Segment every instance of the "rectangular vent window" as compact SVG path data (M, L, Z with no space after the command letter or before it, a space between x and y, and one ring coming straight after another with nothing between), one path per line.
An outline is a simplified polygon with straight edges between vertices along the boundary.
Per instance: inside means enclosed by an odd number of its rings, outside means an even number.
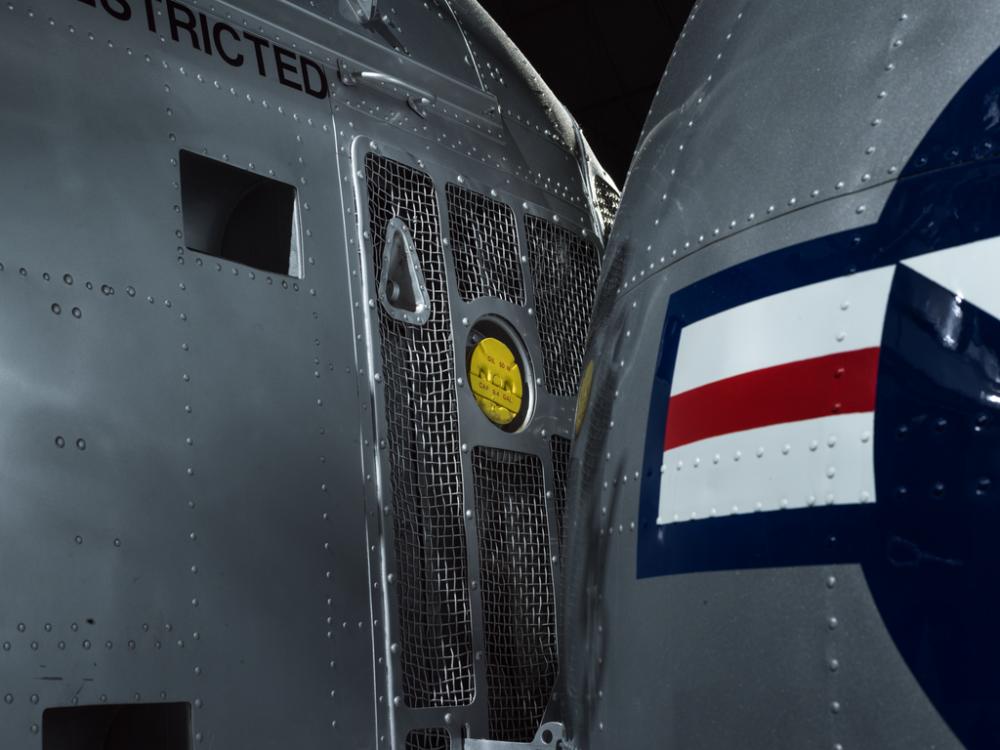
M301 277L301 242L295 186L183 150L180 154L181 188L185 245L190 250L215 256L270 273Z
M42 750L170 750L192 750L191 712L189 703L151 703L147 704L109 705L51 708L43 712Z
M520 305L524 304L524 293L520 265L520 257L514 213L507 205L449 183L446 188L451 244L460 294L464 300L470 301L487 295Z
M419 325L402 320L383 304L378 305L389 463L392 488L393 527L399 613L403 697L408 707L421 708L470 704L475 696L470 593L468 575L454 351L446 273L435 188L429 176L407 165L369 153L364 161L374 277L381 278L390 225L402 225L411 238L426 288L428 318Z
M525 217L531 271L534 281L538 326L543 352L546 386L551 393L562 396L575 396L577 389L600 269L600 260L596 247L580 235L550 221L529 215Z
M551 569L551 550L541 461L537 456L495 448L475 447L472 458L480 555L484 638L486 657L489 729L490 739L508 742L531 742L540 723L553 689L558 666L555 597Z

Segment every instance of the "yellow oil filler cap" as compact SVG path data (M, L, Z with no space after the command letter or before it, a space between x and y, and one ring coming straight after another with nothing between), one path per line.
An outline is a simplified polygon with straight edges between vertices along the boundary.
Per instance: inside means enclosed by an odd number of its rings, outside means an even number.
M507 425L516 419L522 408L523 392L524 386L520 367L512 350L497 338L487 337L478 342L473 350L469 364L469 382L473 393L483 413L495 424L501 426Z

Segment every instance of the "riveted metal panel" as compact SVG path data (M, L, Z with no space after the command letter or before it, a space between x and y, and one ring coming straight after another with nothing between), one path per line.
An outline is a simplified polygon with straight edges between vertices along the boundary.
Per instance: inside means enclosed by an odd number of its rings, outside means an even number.
M10 77L3 87L7 116L1 148L12 179L1 182L5 217L3 346L7 349L6 468L4 570L30 572L31 585L6 587L0 632L7 663L2 745L39 748L42 710L51 706L170 701L189 702L196 739L210 744L247 747L369 741L374 723L371 697L371 627L360 478L350 414L358 415L344 259L329 251L344 233L341 217L307 210L339 199L338 186L325 178L336 169L329 103L263 83L206 56L188 60L183 47L78 2L44 13L16 4L4 8L4 65L29 65L33 76ZM182 147L296 185L308 266L302 280L273 275L185 250L178 159ZM265 25L259 33L274 40L277 30Z
M441 76L445 75L473 89L479 89L479 81L475 70L467 60L467 50L460 30L446 3L433 2L373 3L369 0L287 0L287 4L302 11L297 25L302 29L307 25L318 26L320 20L327 34L351 35L356 38L356 45L376 48L364 56L369 58L377 51L399 69L422 67ZM337 50L344 50L344 41L338 40ZM266 14L265 6L260 5L260 12ZM373 6L375 11L374 17L369 13ZM389 55L390 51L404 53Z
M165 2L148 20L139 2L130 21L116 20L102 4L70 3L44 12L16 1L4 5L0 57L7 68L27 71L5 80L0 196L6 240L0 258L4 305L0 333L5 358L2 399L5 491L2 566L30 583L8 585L0 625L0 660L5 660L0 745L40 748L44 708L160 701L190 703L195 743L229 747L406 747L411 728L418 747L455 747L466 729L484 737L489 731L479 578L471 457L461 446L484 445L538 456L545 493L554 487L546 440L569 431L573 398L551 395L538 380L533 420L518 434L503 433L485 419L464 383L465 322L500 314L519 331L539 379L542 359L522 216L558 214L577 233L587 213L576 161L535 132L522 134L522 145L539 141L547 156L530 171L497 113L495 98L481 90L453 21L412 2L398 13L403 31L427 46L408 57L393 52L381 37L302 4L249 1L186 7L209 27L224 21L238 40L245 32L320 64L332 89L327 99L279 83L269 58L263 75L246 46L244 64L229 63L195 44L199 30L169 33ZM464 705L407 708L402 683L394 479L389 464L387 369L375 307L378 256L363 232L369 221L364 165L371 137L397 146L386 158L427 179L419 243L433 230L443 235L435 276L441 356L437 396L452 403L451 425L414 418L406 423L408 446L439 442L432 467L458 481L448 491L464 551L439 569L465 583L472 637ZM186 248L181 149L294 187L300 275L278 275ZM466 302L458 292L455 260L443 245L452 233L445 188L450 183L482 197L511 240L521 295L507 302L499 288ZM436 95L421 117L407 101L415 90ZM353 88L339 79L338 59L354 74L372 73ZM484 237L484 218L472 210L470 231Z
M622 217L620 239L628 238L644 252L633 253L624 280L633 286L652 271L733 234L801 208L896 180L903 168L928 170L949 162L946 152L920 163L913 151L953 94L994 48L995 7L983 2L944 14L941 7L921 1L908 6L855 0L845 5L807 4L793 11L781 0L696 4L663 78L642 135L628 181L638 186ZM829 133L820 146L816 133Z
M370 700L342 709L358 690L372 694L370 622L360 478L353 458L356 435L340 426L354 404L351 341L343 259L328 253L344 230L339 217L313 215L307 207L339 199L327 180L335 147L327 103L269 87L208 57L187 60L182 47L75 2L46 15L22 7L4 8L6 65L29 59L44 87L8 82L5 162L24 179L2 184L10 243L4 259L23 286L5 296L12 374L35 387L19 401L49 418L31 421L46 433L45 441L16 439L29 450L6 475L25 491L7 493L12 506L38 493L49 501L24 507L7 532L24 543L4 543L5 569L34 569L31 589L6 589L2 638L22 657L6 674L37 674L38 662L46 665L40 680L10 682L4 746L31 747L47 706L171 700L191 702L196 738L216 744L241 746L368 741L374 721ZM303 280L278 277L185 250L177 156L182 147L297 185L304 228L303 254L311 260ZM59 326L32 349L15 344L38 326ZM280 697L263 686L284 682ZM79 86L79 80L108 82L98 87ZM335 474L353 478L331 487Z
M755 539L707 534L703 548L733 554L733 562L640 578L640 539L664 527L640 516L640 489L664 471L713 471L713 467L766 460L770 451L798 462L798 455L824 451L828 468L840 473L846 446L872 437L824 430L808 440L772 448L747 441L728 455L700 454L700 464L660 466L643 461L655 374L673 362L660 353L668 305L685 288L729 274L735 288L774 283L774 273L757 274L753 265L789 247L823 248L776 269L794 282L828 261L848 280L909 243L918 248L973 232L992 221L993 212L980 210L996 188L993 81L997 9L988 3L831 6L766 2L700 3L666 75L628 181L612 235L587 358L594 361L593 387L583 426L573 446L567 525L566 635L562 656L570 743L589 750L655 743L688 748L745 747L963 747L969 723L945 703L912 654L916 641L936 654L942 643L901 637L886 605L886 587L872 572L872 560L849 548L849 536L825 520L814 525L816 563L765 566L766 553L791 542L775 530ZM966 566L924 560L925 581ZM913 583L890 593L924 603L931 592ZM897 565L891 548L874 548L874 558L888 566ZM952 615L943 610L928 617L925 634ZM847 324L830 330L829 341L857 333ZM776 320L774 329L755 332L781 341L785 324ZM857 300L844 298L834 306L839 314L855 308ZM877 427L890 445L899 424ZM744 542L760 559L737 558ZM718 530L715 518L689 522ZM977 86L959 96L978 69ZM676 560L692 552L673 547ZM777 507L782 497L760 498ZM887 224L900 231L876 232Z
M636 425L621 415L645 414L660 349L648 340L657 337L671 293L711 274L710 268L696 257L675 265L672 275L659 274L620 300L596 334L590 351L605 353L595 360L594 380L585 421L572 453L581 468L571 476L567 514L566 648L563 657L569 724L580 747L614 747L652 735L687 746L708 748L738 742L755 748L784 744L793 731L802 741L839 739L833 721L853 723L847 710L835 720L830 702L865 695L875 682L899 697L891 708L884 704L853 719L888 746L906 747L906 723L934 709L912 687L897 653L880 635L862 628L856 617L871 623L860 567L845 565L692 573L637 580L638 491L643 475L641 441L646 422ZM868 223L846 200L809 209L727 240L726 258L734 263L754 255L757 247L780 247ZM920 730L950 748L947 727L930 721ZM706 721L703 708L708 700L726 705L726 720ZM832 657L855 665L848 682L827 664ZM880 206L888 191L881 187L865 196L870 205ZM779 714L761 707L781 704ZM752 461L756 444L744 451Z

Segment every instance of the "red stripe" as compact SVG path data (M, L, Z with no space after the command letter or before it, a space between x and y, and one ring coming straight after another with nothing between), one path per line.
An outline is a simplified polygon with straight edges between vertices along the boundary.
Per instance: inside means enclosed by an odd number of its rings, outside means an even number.
M874 409L879 347L873 347L794 362L741 374L686 391L670 399L664 441L665 450L715 436L782 423L811 419L834 414L872 411Z

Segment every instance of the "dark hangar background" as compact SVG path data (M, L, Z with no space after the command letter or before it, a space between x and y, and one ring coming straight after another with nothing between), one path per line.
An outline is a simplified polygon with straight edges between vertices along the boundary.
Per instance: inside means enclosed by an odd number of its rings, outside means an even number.
M578 121L597 156L621 188L639 135L668 58L693 4L693 0L620 0L610 3L605 0L480 0L481 4L504 29Z

